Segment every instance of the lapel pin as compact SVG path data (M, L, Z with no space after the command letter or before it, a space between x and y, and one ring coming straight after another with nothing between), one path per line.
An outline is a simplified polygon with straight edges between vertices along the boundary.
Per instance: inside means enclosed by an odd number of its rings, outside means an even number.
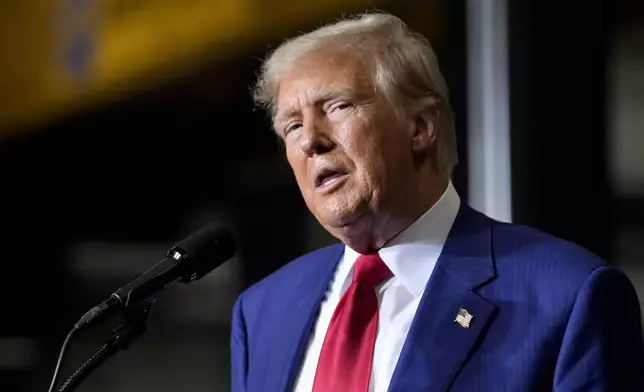
M474 316L465 309L461 307L458 311L455 320L454 318L454 322L459 324L464 328L468 328L470 327L470 323Z

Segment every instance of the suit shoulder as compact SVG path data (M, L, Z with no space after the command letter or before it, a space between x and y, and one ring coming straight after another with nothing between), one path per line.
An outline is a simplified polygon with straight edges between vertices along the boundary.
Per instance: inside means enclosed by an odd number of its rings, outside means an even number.
M520 267L532 272L541 272L548 275L552 274L561 277L576 277L585 280L591 272L606 265L605 261L587 249L579 245L528 226L504 223L493 221L493 251L499 269L507 266L503 264L518 264L514 267Z
M294 289L300 283L301 278L310 274L315 274L326 270L340 258L343 253L344 248L342 244L335 244L322 248L318 249L298 257L292 260L245 290L242 294L246 299L246 301L256 298L262 298L274 292L288 292L290 288Z

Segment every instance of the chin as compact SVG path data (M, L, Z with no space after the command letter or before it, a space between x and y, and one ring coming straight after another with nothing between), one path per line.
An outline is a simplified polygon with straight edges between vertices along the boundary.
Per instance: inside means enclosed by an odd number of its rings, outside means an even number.
M352 197L346 197L354 195L341 195L345 197L338 197L339 195L335 197L327 199L320 207L321 214L317 215L320 219L318 219L323 225L331 229L342 230L349 230L356 226L360 226L370 208L368 202L364 201L360 198Z
M326 220L325 226L329 228L330 231L341 233L346 233L348 234L355 231L359 229L363 222L364 212L359 212L355 212L347 213L340 215L338 215Z

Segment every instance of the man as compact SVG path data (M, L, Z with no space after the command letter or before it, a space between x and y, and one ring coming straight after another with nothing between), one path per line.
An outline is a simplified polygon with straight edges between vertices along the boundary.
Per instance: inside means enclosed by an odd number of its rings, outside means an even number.
M643 355L639 304L632 286L625 275L582 248L530 228L497 222L463 204L449 179L458 157L447 89L427 40L408 31L402 20L388 14L368 14L322 28L284 43L265 62L256 91L256 101L268 108L306 204L323 227L342 242L298 258L241 294L234 308L232 339L232 388L233 392L475 391L626 391L642 389Z

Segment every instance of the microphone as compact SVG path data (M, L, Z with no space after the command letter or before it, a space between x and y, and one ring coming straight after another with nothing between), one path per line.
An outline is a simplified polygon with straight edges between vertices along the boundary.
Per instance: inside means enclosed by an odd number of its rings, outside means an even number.
M165 259L133 279L113 293L109 298L91 309L75 324L75 329L79 329L121 310L128 308L134 308L148 304L167 287L176 282L189 283L206 275L232 257L235 253L235 246L233 238L229 231L219 224L210 224L181 241L169 250Z

